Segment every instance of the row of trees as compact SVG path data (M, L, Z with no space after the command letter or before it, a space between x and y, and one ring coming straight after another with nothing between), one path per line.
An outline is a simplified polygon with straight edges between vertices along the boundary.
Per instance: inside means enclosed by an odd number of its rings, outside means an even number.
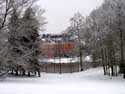
M124 27L125 23L124 20L125 14L124 16L125 10L125 4L124 0L105 0L105 1L102 6L92 12L90 16L92 23L93 23L91 27L95 30L96 35L94 35L95 39L95 46L93 46L97 49L93 51L94 59L96 60L100 58L102 62L104 70L104 75L109 74L107 75L117 76L119 72L123 73L124 74L125 67L124 66L124 32Z
M104 69L104 74L107 75L117 76L119 72L125 74L125 66L124 61L125 55L124 57L125 48L124 50L125 42L125 32L124 34L125 26L125 1L123 0L104 0L103 4L99 7L93 11L91 13L88 17L84 18L80 13L76 13L72 19L71 17L71 24L68 28L67 31L74 36L77 36L78 41L79 45L78 47L79 49L79 56L82 58L82 56L83 54L92 55L93 59L93 63L97 63L97 62L102 64ZM81 70L83 70L82 67L82 59L81 60L80 58L81 64Z
M42 30L45 23L45 19L42 15L44 12L45 11L34 7L34 2L35 4L36 0L1 0L0 3L0 12L1 10L0 17L0 37L1 35L0 43L1 41L0 50L0 71L1 75L2 75L11 71L11 72L16 74L17 75L19 74L26 75L26 72L30 77L31 73L37 74L35 73L38 72L38 76L40 76L40 67L38 62L39 50L39 31ZM4 73L1 72L4 71Z

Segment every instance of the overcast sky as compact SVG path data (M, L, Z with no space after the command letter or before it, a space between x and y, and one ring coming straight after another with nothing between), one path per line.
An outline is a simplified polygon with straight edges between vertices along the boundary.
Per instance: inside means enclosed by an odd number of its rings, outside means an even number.
M66 29L67 27L68 25L69 27L69 20L74 14L75 13L79 12L84 16L85 16L89 15L91 11L102 4L103 0L39 0L39 5L46 10L46 13L43 15L47 18L48 24L46 26L47 31L46 29L45 33L59 33Z

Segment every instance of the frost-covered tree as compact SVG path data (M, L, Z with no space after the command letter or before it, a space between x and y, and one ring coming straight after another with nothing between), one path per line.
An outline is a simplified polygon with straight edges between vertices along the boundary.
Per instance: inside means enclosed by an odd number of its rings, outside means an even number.
M119 66L119 63L122 67L123 65L123 72L124 70L124 57L125 59L124 53L125 51L124 46L124 32L125 28L124 27L125 23L124 18L125 20L125 1L123 0L104 0L104 3L99 7L93 11L92 12L87 19L88 19L89 17L90 21L88 25L86 25L87 30L91 32L91 39L92 39L90 43L91 53L93 56L95 62L97 61L101 62L102 60L104 67L105 74L109 74L113 76L118 74L117 66ZM111 70L110 72L108 71Z
M72 36L77 38L77 47L79 51L78 51L80 59L80 63L81 71L83 71L83 59L82 61L83 57L83 43L84 45L83 41L84 42L82 38L81 33L83 30L83 28L85 20L83 16L79 13L78 13L74 14L74 15L70 20L71 24L69 28L68 29L68 33L72 35Z
M13 12L11 15L10 20L9 18L8 30L9 28L8 37L8 46L9 44L8 53L8 57L9 61L8 59L9 67L12 71L16 70L15 71L18 76L18 69L19 61L21 61L17 59L21 56L21 50L17 48L20 46L19 43L19 37L18 32L20 28L20 22L19 15L14 7Z
M30 5L32 0L27 0L29 1L25 0L0 0L0 45L1 43L0 48L0 73L2 76L2 71L6 71L6 70L8 71L7 65L7 61L8 47L8 39L7 41L8 33L8 26L7 28L8 24L8 19L10 16L13 10L13 7L16 7L17 10L22 9L27 5Z
M21 42L23 42L22 45L24 47L25 59L24 58L25 62L29 63L28 64L29 69L28 67L28 69L32 71L32 70L37 71L38 71L39 77L40 75L40 67L38 62L39 48L39 33L38 33L40 26L39 21L37 20L35 11L30 7L28 8L27 8L22 19L22 24L23 28L22 26L23 29L21 31L23 32L20 32L20 34L22 38Z
M9 49L11 56L10 54L10 59L12 71L16 71L17 76L19 71L25 75L25 72L28 71L28 75L30 76L30 73L33 72L36 74L37 71L39 76L40 76L40 67L38 62L39 48L39 33L38 33L40 25L38 20L37 19L35 11L30 7L26 9L22 18L17 18L19 17L18 14L14 8L14 10L10 20L9 31L10 32L9 37L10 35L9 40L10 47Z

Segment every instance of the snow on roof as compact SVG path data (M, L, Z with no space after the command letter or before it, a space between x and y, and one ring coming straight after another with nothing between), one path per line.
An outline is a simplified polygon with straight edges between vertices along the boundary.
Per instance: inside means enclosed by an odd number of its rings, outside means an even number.
M72 58L54 58L50 59L46 58L45 59L41 59L38 61L45 63L76 63L80 62L80 58L79 57L76 57ZM83 60L83 61L88 62L92 62L92 60L91 56L86 56Z
M74 63L79 62L79 58L75 58L77 57L73 58L61 58L49 59L42 59L38 60L41 62L52 63Z

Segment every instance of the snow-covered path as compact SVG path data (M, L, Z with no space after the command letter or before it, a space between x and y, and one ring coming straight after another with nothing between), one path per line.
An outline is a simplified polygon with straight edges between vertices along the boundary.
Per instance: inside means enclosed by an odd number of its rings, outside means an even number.
M40 74L43 76L40 78L6 78L5 81L1 82L0 83L0 94L125 94L125 79L124 81L121 77L113 78L107 76L103 76L103 72L102 68L98 68L94 69L91 69L80 73L66 74L60 74L62 75L56 74L48 74L44 73Z

